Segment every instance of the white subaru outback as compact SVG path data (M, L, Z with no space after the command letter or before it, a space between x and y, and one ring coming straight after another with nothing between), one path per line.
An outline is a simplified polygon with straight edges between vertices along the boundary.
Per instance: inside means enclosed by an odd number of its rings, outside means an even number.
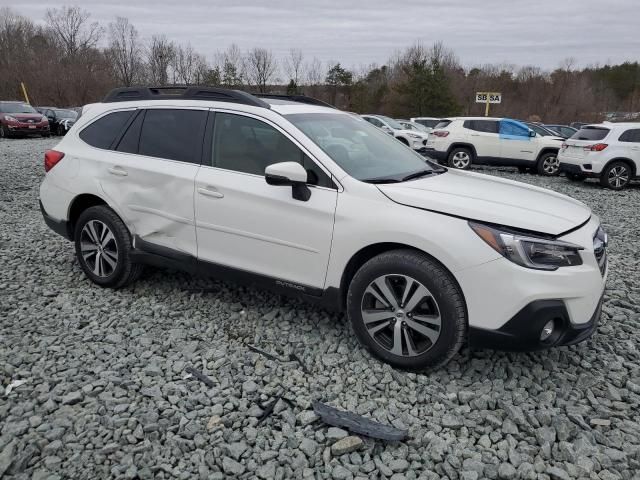
M74 242L78 263L91 281L103 287L120 288L137 279L143 265L167 266L269 287L277 292L292 294L347 313L358 339L377 357L398 367L421 368L445 364L468 339L471 345L514 350L532 350L577 343L589 337L597 327L607 272L606 237L599 220L583 203L544 189L474 173L449 170L424 159L366 121L306 97L263 98L232 90L192 87L180 89L131 88L114 90L102 102L88 107L60 144L45 154L46 175L39 191L44 219L53 230Z

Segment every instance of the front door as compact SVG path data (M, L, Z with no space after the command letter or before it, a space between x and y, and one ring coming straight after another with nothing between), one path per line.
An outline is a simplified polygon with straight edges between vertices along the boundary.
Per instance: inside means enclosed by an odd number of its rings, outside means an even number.
M286 282L286 286L303 290L307 287L323 288L330 251L338 193L329 175L281 130L262 119L248 115L217 112L210 137L211 156L205 160L196 178L195 210L199 260L272 277L275 282ZM308 170L311 195L307 202L293 198L291 187L267 185L264 176L265 168L270 164L296 160Z
M530 136L530 129L525 125L517 121L506 119L502 119L500 123L501 156L504 164L509 165L519 164L526 165L533 163L536 159L535 155L538 149L536 143L536 138Z

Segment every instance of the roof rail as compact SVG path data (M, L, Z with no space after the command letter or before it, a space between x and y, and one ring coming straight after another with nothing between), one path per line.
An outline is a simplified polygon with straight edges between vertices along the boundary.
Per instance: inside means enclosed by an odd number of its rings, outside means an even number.
M273 99L288 100L294 102L327 107L335 109L338 108L328 103L315 98L304 95L291 95L277 94L257 93L253 93L252 96L260 98Z
M171 100L175 99L184 100L195 100L214 101L236 103L270 109L269 104L250 94L242 91L236 90L203 86L167 86L165 87L133 87L117 88L110 91L102 101L104 103L144 100Z

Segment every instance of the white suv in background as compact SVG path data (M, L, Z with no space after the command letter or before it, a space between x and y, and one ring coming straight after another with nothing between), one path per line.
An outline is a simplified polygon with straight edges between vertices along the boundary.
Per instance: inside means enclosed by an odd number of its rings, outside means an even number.
M423 153L426 151L426 146L429 135L428 133L412 129L408 129L392 118L381 115L361 115L366 121L386 132L392 135L397 139L414 150Z
M306 97L259 98L243 92L205 87L138 88L115 89L102 102L88 107L66 136L44 156L45 176L40 188L41 208L46 224L74 243L77 260L89 280L103 287L120 288L136 280L144 265L164 266L259 285L346 312L357 338L377 357L398 367L419 368L444 364L468 339L472 346L530 350L577 343L589 337L597 328L607 271L606 236L597 217L582 202L536 187L474 173L446 169L428 161L362 119Z
M467 170L473 164L480 164L518 167L521 171L534 170L541 174L550 176L558 174L558 165L557 154L564 139L560 137L541 136L519 121L503 118L473 117L459 117L442 120L432 131L427 146L427 155L454 168Z
M560 169L571 181L581 181L587 178L598 178L602 186L617 190L625 188L633 178L637 178L640 167L640 123L604 123L603 124L589 125L584 126L571 137L564 142L558 157L560 161Z

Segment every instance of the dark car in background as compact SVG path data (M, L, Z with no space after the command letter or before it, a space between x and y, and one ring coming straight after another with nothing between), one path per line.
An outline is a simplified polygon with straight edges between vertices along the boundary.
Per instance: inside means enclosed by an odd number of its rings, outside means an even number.
M577 129L566 125L555 125L545 124L544 127L558 133L561 137L565 138L569 138L578 131Z
M64 136L73 125L79 116L74 110L51 107L38 107L37 110L47 117L50 126L50 130L53 135Z
M31 106L23 102L17 101L0 101L0 138L38 134L42 136L50 136L49 122L47 117L38 112Z

